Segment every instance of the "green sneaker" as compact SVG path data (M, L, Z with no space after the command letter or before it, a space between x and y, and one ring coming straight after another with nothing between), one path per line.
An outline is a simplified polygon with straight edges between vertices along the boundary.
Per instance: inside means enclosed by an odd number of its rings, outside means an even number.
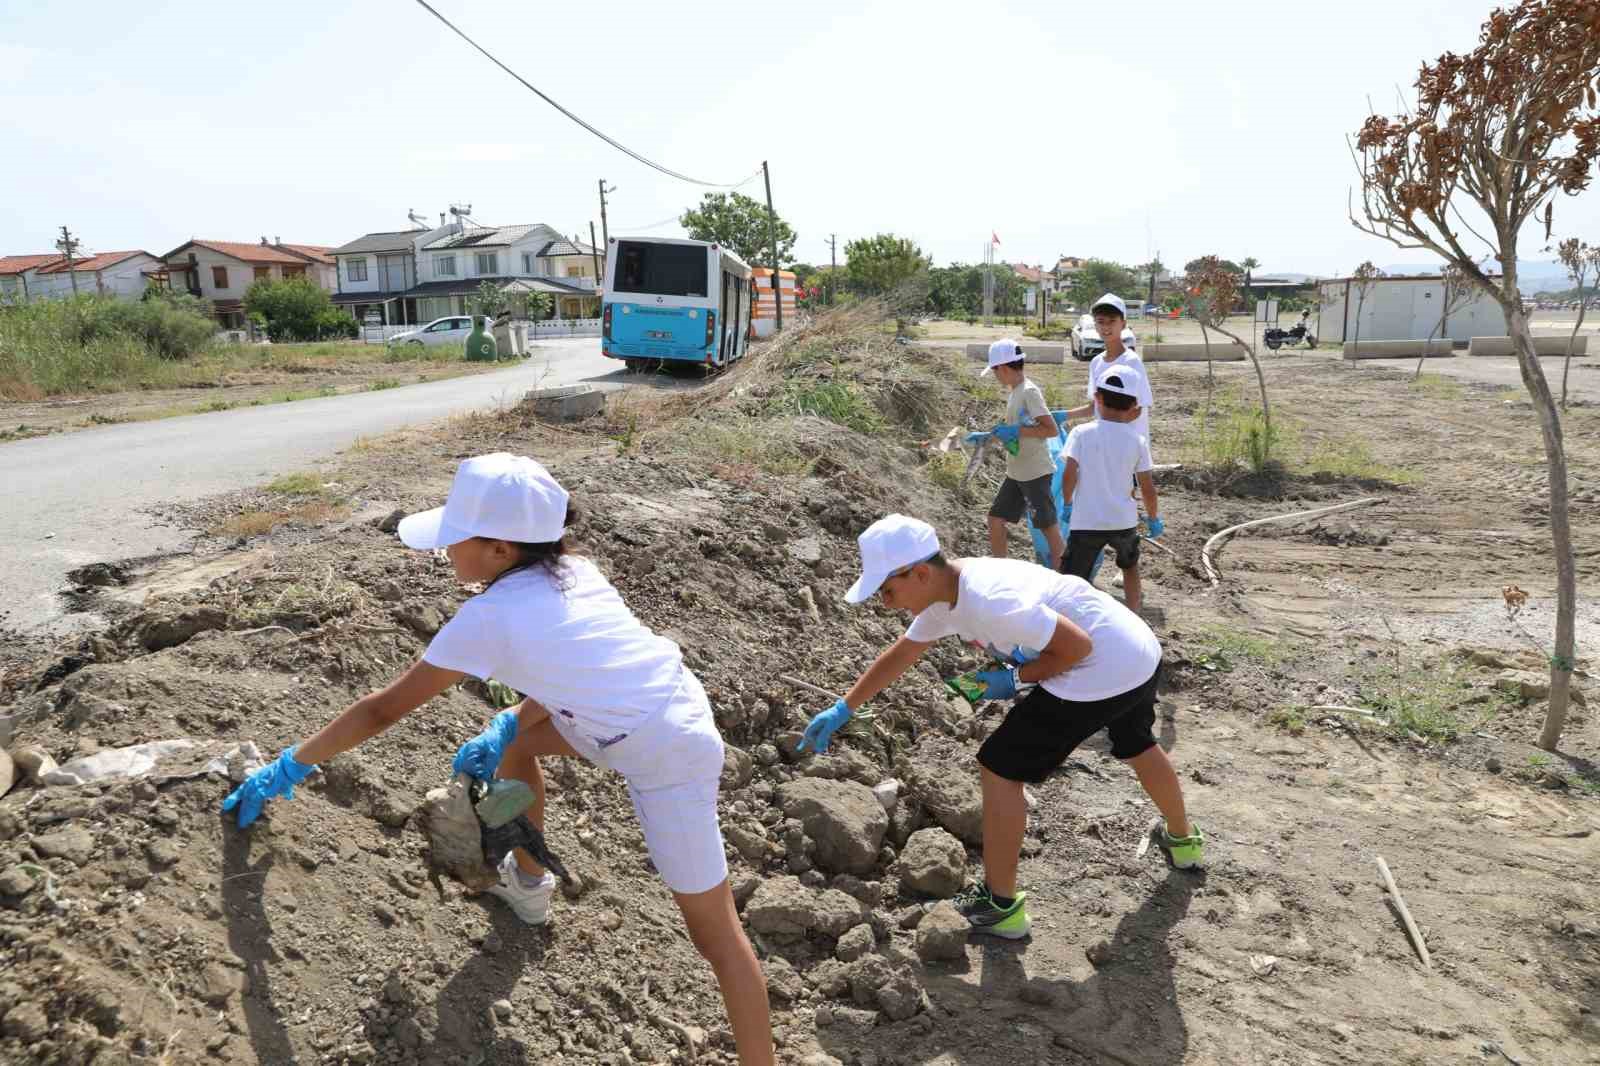
M1018 892L1010 907L1002 909L996 905L986 884L980 882L952 900L956 908L968 921L973 931L1009 939L1020 939L1029 936L1031 923L1025 907L1026 892Z
M1203 866L1203 834L1198 826L1191 824L1191 835L1179 838L1171 836L1164 825L1158 827L1156 835L1157 843L1170 854L1173 866L1178 869L1195 869Z

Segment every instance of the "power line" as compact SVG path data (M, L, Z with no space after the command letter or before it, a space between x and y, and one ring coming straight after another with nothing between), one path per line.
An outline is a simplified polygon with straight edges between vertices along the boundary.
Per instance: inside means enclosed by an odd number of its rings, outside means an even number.
M425 0L416 0L416 2L485 57L562 114L602 140L640 162L664 174L691 184L716 188L737 188L736 184L715 183L693 178L657 163L607 135L554 100L507 66L452 23Z

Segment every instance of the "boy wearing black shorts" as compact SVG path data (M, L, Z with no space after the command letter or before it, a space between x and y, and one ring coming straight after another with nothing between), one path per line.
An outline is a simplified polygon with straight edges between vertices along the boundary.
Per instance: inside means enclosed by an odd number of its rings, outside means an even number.
M1005 420L990 432L1007 447L1006 476L988 513L988 530L992 556L1008 557L1007 527L1022 520L1025 509L1031 513L1034 525L1045 537L1051 552L1051 568L1059 567L1065 548L1057 513L1049 487L1055 468L1046 442L1060 433L1039 387L1026 377L1024 352L1014 340L1004 339L992 343L988 355L988 373L1010 389Z
M1025 782L1043 782L1083 741L1103 729L1109 733L1112 754L1130 766L1166 821L1156 837L1178 868L1195 868L1203 862L1203 835L1188 821L1180 782L1165 753L1152 737L1161 652L1156 636L1137 615L1081 579L1018 560L987 558L944 559L933 527L915 518L890 514L861 534L862 576L845 595L854 604L880 593L885 606L915 614L906 634L878 657L840 700L811 719L799 748L820 752L852 713L902 675L934 641L951 635L987 646L1006 665L977 674L987 687L983 699L1017 699L1003 721L978 750L982 786L984 879L954 901L974 930L1011 939L1027 936L1031 924L1016 877L1026 820ZM1018 699L1021 686L1034 686Z

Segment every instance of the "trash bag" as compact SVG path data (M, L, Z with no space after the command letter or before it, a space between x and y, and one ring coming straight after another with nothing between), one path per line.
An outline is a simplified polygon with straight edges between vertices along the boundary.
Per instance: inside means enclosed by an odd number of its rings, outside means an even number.
M1066 411L1051 411L1060 429L1057 436L1045 442L1054 467L1050 484L1051 499L1058 518L1059 527L1064 539L1068 534L1072 508L1070 502L1064 499L1062 486L1066 463ZM1051 566L1051 554L1048 542L1043 532L1034 525L1031 512L1025 510L1024 518L1035 549L1036 559L1039 564L1047 567ZM1093 583L1104 557L1103 552L1096 560L1091 570L1089 581Z

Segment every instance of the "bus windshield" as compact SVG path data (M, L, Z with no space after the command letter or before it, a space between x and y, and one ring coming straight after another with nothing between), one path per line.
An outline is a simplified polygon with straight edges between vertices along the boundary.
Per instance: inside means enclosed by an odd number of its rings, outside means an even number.
M618 242L617 262L614 288L616 292L689 297L705 297L708 293L708 258L706 248L699 246L650 243L624 240Z

